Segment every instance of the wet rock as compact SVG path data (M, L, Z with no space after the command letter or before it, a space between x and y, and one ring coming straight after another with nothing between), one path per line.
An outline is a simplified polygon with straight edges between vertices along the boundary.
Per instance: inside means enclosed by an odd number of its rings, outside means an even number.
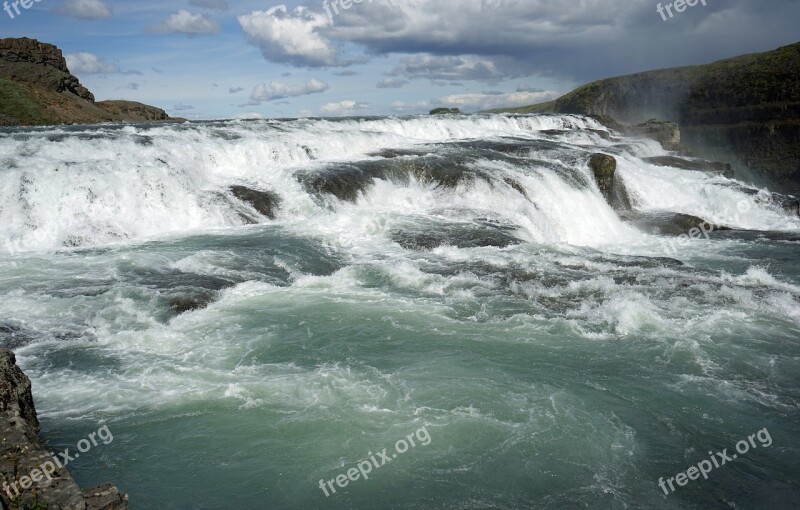
M730 164L717 162L713 162L696 158L685 158L673 156L659 156L655 157L642 158L644 161L659 166L714 173L718 174L730 179L734 178L734 173Z
M54 470L50 477L44 477L25 490L19 484L23 477L34 476L34 470L39 470L45 462L51 461L52 457L39 438L39 425L31 390L31 381L16 364L16 358L11 351L0 349L0 482L9 484L15 497L14 507L5 492L0 491L0 500L4 508L43 508L69 510L127 510L127 498L116 489L108 485L91 493L103 493L102 497L92 495L88 500L86 493L81 491L66 468L51 464ZM117 502L112 505L113 493L118 496Z
M217 294L210 292L202 292L193 294L177 296L173 297L168 300L168 304L171 310L177 315L205 308L215 300Z
M461 114L462 112L457 108L437 108L432 110L428 113L431 115L440 115L457 114Z
M617 211L626 211L631 209L630 199L624 186L616 177L617 162L615 158L609 155L597 153L591 156L588 163L593 173L599 188L608 203Z
M34 341L36 337L36 334L17 325L9 323L0 323L0 348L13 349L17 349Z
M391 239L406 249L417 251L428 251L443 246L452 246L460 248L495 247L502 248L522 243L523 241L512 234L514 227L506 225L500 225L488 221L472 224L453 224L421 225L417 227L391 233Z
M281 200L279 196L275 193L267 191L259 191L243 186L230 186L230 191L237 199L250 205L260 214L274 220L280 207Z
M660 143L665 150L676 151L681 151L685 150L681 143L681 133L679 125L675 122L652 119L644 123L632 126L627 126L623 128L623 132L630 136L649 138Z
M128 506L128 496L121 493L117 488L110 484L104 484L93 488L85 489L82 493L86 502L86 510L127 510Z
M684 214L665 211L661 212L639 212L629 211L620 215L622 219L630 222L640 229L648 233L659 235L678 235L687 234L694 229L702 229L718 231L723 230L728 230L728 227L720 226L716 225L701 218Z

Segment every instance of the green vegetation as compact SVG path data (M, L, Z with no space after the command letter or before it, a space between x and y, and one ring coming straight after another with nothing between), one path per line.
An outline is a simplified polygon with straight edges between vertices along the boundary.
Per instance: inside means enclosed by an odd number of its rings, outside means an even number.
M53 123L52 117L44 108L34 94L25 88L15 83L5 79L0 78L0 124L7 123L11 124L34 125Z

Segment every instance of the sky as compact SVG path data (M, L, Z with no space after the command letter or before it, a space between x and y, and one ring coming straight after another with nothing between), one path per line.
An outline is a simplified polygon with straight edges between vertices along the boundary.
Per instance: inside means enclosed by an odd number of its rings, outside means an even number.
M799 41L800 0L689 0L694 6L647 0L360 0L319 0L277 3L266 0L29 0L0 0L0 37L29 37L57 45L64 53L71 71L100 99L127 99L159 106L172 115L194 119L333 116L404 115L423 113L435 107L456 107L468 112L507 106L518 106L548 101L584 83L601 78L658 68L705 63L746 53L765 51Z

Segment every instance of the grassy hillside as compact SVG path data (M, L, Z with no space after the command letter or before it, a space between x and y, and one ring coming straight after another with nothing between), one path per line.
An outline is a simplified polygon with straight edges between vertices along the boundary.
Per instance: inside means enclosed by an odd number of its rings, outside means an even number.
M54 122L54 118L44 108L37 97L29 90L8 80L0 78L0 125L12 125L16 124L29 125L35 125L46 124Z

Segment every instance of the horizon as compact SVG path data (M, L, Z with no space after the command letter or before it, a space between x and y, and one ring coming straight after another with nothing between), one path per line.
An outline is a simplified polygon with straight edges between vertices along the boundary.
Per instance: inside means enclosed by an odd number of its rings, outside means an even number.
M537 1L524 5L512 0L453 2L373 0L270 3L253 1L187 0L172 4L105 0L6 0L2 5L2 37L28 37L56 45L63 51L71 71L99 98L138 101L165 109L170 115L195 120L252 117L280 118L423 114L435 107L460 108L464 113L547 102L589 81L641 71L707 63L744 54L768 51L797 41L793 22L800 17L800 5L790 0L769 0L756 6L741 0L691 7L667 19L662 3L640 0L622 7L608 0L595 0L593 9L568 5L556 6ZM764 29L756 32L741 28L753 24Z

